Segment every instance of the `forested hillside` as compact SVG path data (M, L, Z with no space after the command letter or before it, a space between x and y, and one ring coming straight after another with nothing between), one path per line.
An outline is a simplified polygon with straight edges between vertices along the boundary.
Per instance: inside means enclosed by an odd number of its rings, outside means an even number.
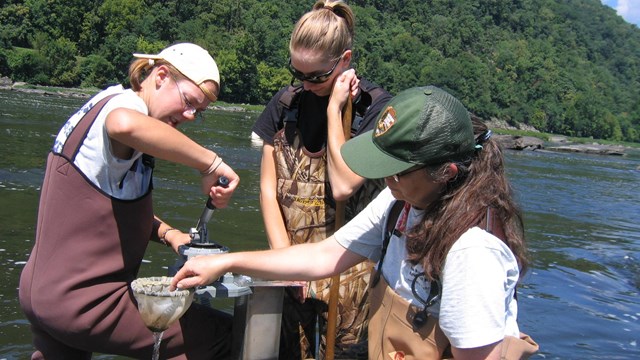
M393 93L412 86L434 84L445 88L460 98L474 114L484 118L496 117L512 124L524 123L546 132L604 139L640 142L640 28L625 22L599 0L348 0L356 15L355 66L358 73L382 85ZM156 52L173 42L190 41L209 49L218 62L222 78L222 101L264 104L278 88L292 81L286 69L289 37L295 21L313 6L313 1L290 0L272 1L248 0L164 0L4 0L0 9L0 74L15 81L62 86L105 86L117 82L126 83L126 70L134 52Z

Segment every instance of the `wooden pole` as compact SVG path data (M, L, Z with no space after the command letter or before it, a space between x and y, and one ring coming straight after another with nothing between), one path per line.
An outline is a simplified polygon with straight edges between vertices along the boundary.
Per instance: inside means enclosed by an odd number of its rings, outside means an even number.
M333 275L331 279L330 291L328 307L327 334L327 338L325 356L325 360L333 360L335 355L335 346L337 322L337 311L339 298L340 282L340 275ZM342 123L345 139L349 140L351 133L352 111L352 100L350 94L349 98L343 109ZM345 219L345 211L346 201L336 201L335 220L335 232L344 225Z

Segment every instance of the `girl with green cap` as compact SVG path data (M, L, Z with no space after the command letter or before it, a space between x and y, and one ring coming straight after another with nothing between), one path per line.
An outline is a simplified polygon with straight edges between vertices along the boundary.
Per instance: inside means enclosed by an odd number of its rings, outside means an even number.
M502 152L484 124L471 121L466 109L456 98L436 87L428 86L409 89L398 94L383 109L373 130L349 141L341 149L342 157L352 170L364 178L384 178L387 186L364 210L332 236L321 242L268 251L239 253L197 258L188 261L173 280L173 285L182 288L207 284L228 271L271 279L306 280L330 276L367 259L377 262L370 289L369 359L440 359L449 355L457 359L517 359L529 357L538 346L520 333L517 320L516 286L527 266L526 250L521 213L515 203L506 177ZM337 112L345 101L348 85L338 78L327 112Z

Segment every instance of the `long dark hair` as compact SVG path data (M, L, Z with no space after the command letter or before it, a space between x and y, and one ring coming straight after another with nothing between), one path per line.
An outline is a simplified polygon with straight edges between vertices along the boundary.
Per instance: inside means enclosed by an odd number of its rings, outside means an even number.
M427 168L436 181L447 182L446 186L438 199L429 205L421 222L407 233L407 248L410 261L415 264L419 263L423 265L427 278L434 280L440 277L446 256L453 245L465 231L475 226L483 227L487 220L487 208L491 209L494 223L501 224L504 235L503 240L515 255L522 273L526 272L528 262L521 211L513 199L512 189L506 177L502 152L499 145L494 139L478 140L487 130L486 124L474 119L473 125L477 143L481 143L472 157L462 162L454 162L458 169L458 174L452 179L447 178L445 169L450 166L450 162Z

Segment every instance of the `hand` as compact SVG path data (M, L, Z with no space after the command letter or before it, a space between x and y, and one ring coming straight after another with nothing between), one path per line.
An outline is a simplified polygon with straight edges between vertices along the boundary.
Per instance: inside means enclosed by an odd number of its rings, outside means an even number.
M170 291L177 289L186 289L198 286L203 286L211 284L223 275L226 271L223 266L223 261L224 254L213 254L215 255L197 256L188 260L172 279L170 287Z
M360 81L357 77L354 69L348 69L337 77L333 85L333 88L329 102L329 106L333 106L341 110L344 106L349 97L349 93L354 99L358 94L359 88L358 86Z
M233 169L223 162L217 168L215 172L203 176L201 180L202 189L203 193L207 194L211 197L213 205L217 208L225 208L228 204L233 193L239 184L240 178L233 170ZM229 183L227 187L216 185L218 180L222 176L228 177Z
M190 235L191 234L185 233L184 232L177 230L179 231L171 231L173 232L167 234L171 236L171 240L170 242L167 238L167 241L176 254L180 254L178 250L180 246L185 245L190 243L192 239ZM176 234L171 234L171 233L175 233Z

